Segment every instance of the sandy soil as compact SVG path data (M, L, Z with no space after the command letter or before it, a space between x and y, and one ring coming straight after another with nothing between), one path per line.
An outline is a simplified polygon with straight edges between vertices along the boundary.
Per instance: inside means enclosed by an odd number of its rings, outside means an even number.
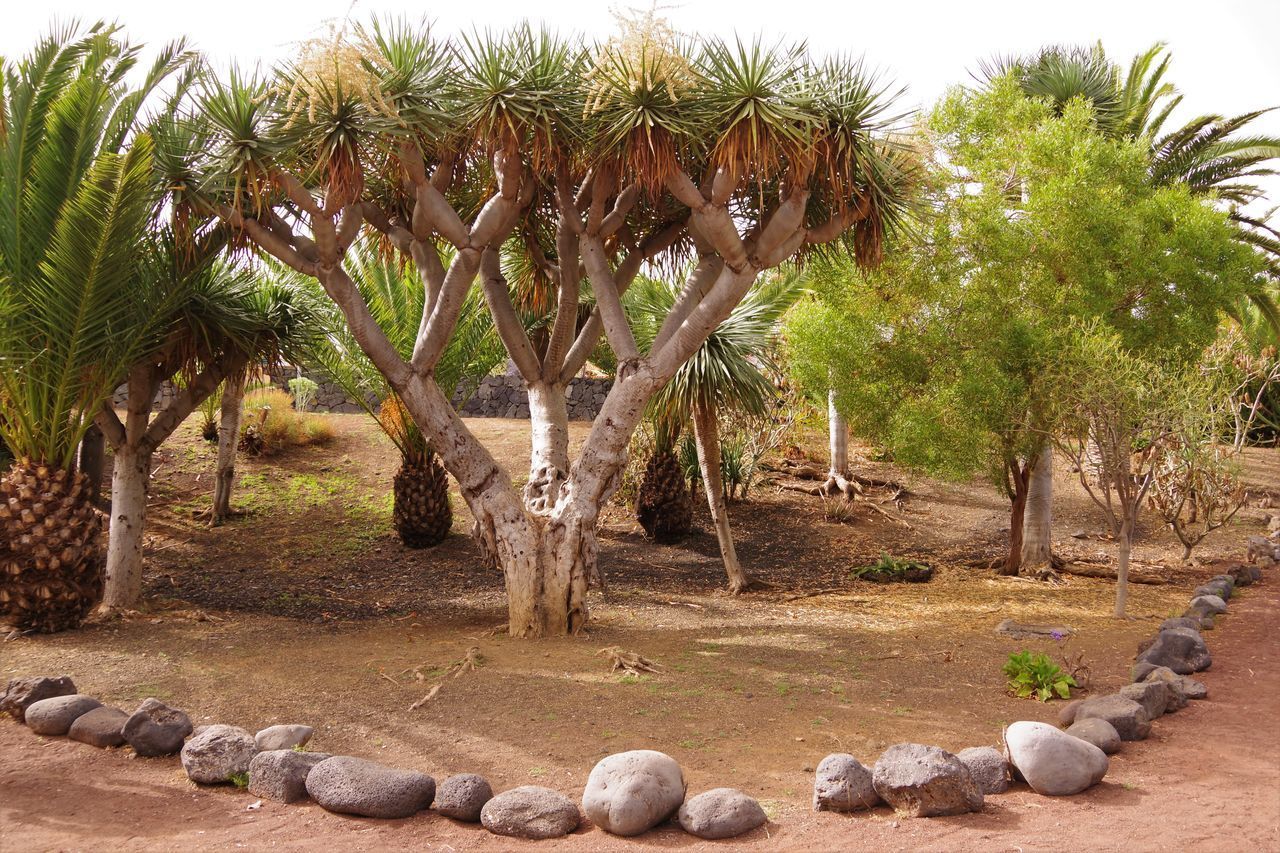
M982 484L948 485L910 478L903 526L872 512L831 524L817 499L763 485L732 509L744 564L773 588L737 598L724 595L713 535L706 531L677 547L646 544L622 507L611 513L601 537L607 591L594 593L588 636L530 644L489 632L504 620L500 576L479 567L470 540L459 534L431 552L408 552L387 532L390 449L356 417L339 418L335 444L247 462L239 502L250 515L214 532L191 519L205 499L211 455L189 426L158 460L148 558L148 606L135 616L52 637L24 638L0 645L0 676L68 672L86 692L125 708L154 695L188 710L196 721L258 727L283 721L314 724L316 749L354 754L433 773L482 772L499 788L540 783L576 796L592 764L606 753L643 746L668 751L684 766L692 792L725 784L758 795L773 820L768 827L732 845L777 849L837 849L860 844L876 849L1280 849L1280 750L1273 735L1280 712L1276 581L1246 590L1208 639L1217 661L1206 677L1211 699L1160 721L1151 741L1127 746L1105 783L1082 797L1050 801L1022 789L991 799L983 815L901 822L886 811L850 818L809 812L812 768L828 751L849 751L869 764L889 744L908 739L951 748L998 743L1001 727L1017 719L1054 719L1058 707L1006 696L999 665L1019 648L1085 656L1096 693L1124 684L1136 643L1182 606L1192 585L1215 572L1212 565L1168 570L1175 583L1134 587L1127 621L1109 619L1112 582L1071 576L1061 587L1001 577L975 567L999 554L1007 512L999 496ZM245 808L253 799L233 789L194 789L175 761L132 759L127 751L99 751L3 724L0 735L0 849L220 849L237 847L307 849L335 843L349 849L508 849L515 844L431 815L389 823L342 819L312 806ZM1058 479L1059 552L1100 560L1112 546L1096 536L1098 519L1064 470ZM850 579L847 571L884 551L929 561L938 573L930 584L880 586ZM1064 646L999 638L991 629L1004 618L1070 625L1078 634ZM473 421L511 463L525 453L527 422ZM1264 510L1250 507L1235 525L1205 543L1205 556L1230 555L1260 524ZM618 645L654 659L661 671L637 677L611 673L599 650ZM1178 553L1168 533L1148 530L1136 553L1142 561L1167 564ZM1254 459L1251 484L1260 496L1278 485L1274 450ZM596 830L584 830L560 846L590 850L622 845ZM658 846L698 846L676 830L661 830L638 842ZM453 679L448 668L474 646L483 657L481 667ZM407 708L438 683L440 694L414 712ZM459 500L455 532L471 523ZM862 469L898 477L886 465Z

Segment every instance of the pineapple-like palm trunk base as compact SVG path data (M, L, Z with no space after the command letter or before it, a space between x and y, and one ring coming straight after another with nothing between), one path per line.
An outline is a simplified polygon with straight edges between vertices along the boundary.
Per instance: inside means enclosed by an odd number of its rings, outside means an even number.
M666 451L656 453L649 459L636 501L637 518L648 536L659 543L677 542L690 532L692 525L692 496L678 459L674 453Z
M394 499L393 520L398 536L405 545L412 548L427 548L438 544L447 537L451 529L453 517L449 498L448 475L437 455L431 453L422 464L405 459L393 480Z
M0 480L0 588L0 619L23 631L51 633L79 626L100 600L103 588L104 558L101 540L102 522L94 507L89 480L80 474L21 459Z

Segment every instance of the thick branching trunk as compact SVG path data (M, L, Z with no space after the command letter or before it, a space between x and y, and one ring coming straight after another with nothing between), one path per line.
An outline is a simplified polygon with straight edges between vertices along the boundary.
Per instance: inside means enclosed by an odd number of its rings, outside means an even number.
M1024 516L1028 497L1030 476L1026 464L1015 462L1010 466L1009 477L1012 486L1009 547L1005 562L999 574L1009 576L1019 575L1024 551Z
M103 606L108 609L120 609L133 607L141 597L143 580L142 549L150 474L151 453L124 444L115 451L113 469L108 551Z
M232 516L231 499L235 473L235 465L240 429L240 423L246 379L242 376L232 376L225 381L221 402L218 435L218 450L211 518L211 525L220 525Z
M1028 494L1026 495L1021 553L1021 572L1034 573L1053 568L1054 561L1051 542L1052 530L1053 454L1052 444L1046 442L1040 450L1032 464Z
M747 589L750 582L738 560L729 522L721 475L721 460L717 414L712 405L700 402L694 408L693 419L698 457L704 486L731 592L737 594Z

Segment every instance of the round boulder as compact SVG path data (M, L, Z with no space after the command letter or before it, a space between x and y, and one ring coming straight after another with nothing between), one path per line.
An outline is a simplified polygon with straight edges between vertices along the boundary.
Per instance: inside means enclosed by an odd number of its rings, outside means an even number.
M849 812L871 808L881 802L880 796L876 793L871 772L852 755L839 753L828 755L819 763L815 776L813 806L815 811Z
M1197 616L1214 616L1227 612L1227 606L1224 600L1219 596L1210 594L1200 594L1191 600L1186 613Z
M634 750L608 756L598 762L589 775L582 798L583 811L594 824L615 835L628 836L637 835L669 819L683 802L687 787L679 764L667 754L651 750Z
M1109 760L1104 752L1093 744L1044 723L1036 722L1015 722L1005 732L1006 750L1010 761L1033 790L1040 794L1050 796L1066 796L1075 794L1102 780L1108 770Z
M1161 623L1159 631L1163 631L1173 628L1187 628L1192 630L1199 631L1201 627L1200 619L1196 617L1186 616L1167 618Z
M1122 743L1120 736L1112 725L1104 719L1096 718L1088 718L1074 723L1067 729L1066 733L1085 741L1101 749L1105 754L1110 755L1119 751Z
M475 823L480 821L482 808L493 796L492 788L485 778L475 774L457 774L446 778L437 791L435 808L438 813L457 820Z
M703 839L714 840L736 837L767 823L767 816L757 801L739 790L728 788L717 788L692 797L679 808L676 821L686 832Z
M68 731L69 739L100 748L118 747L126 743L121 731L129 716L117 708L102 706L90 711L77 718Z
M260 751L251 760L248 767L249 783L248 790L254 796L282 803L294 803L307 798L306 780L313 767L332 756L324 753L313 753L290 749Z
M1212 659L1201 635L1196 631L1186 628L1172 628L1160 631L1155 643L1138 657L1138 663L1151 665L1145 672L1134 680L1141 681L1150 670L1160 666L1167 667L1176 673L1184 675L1209 669L1212 663Z
M1075 721L1096 718L1105 720L1112 725L1122 740L1127 741L1143 740L1150 734L1151 724L1144 707L1133 700L1117 694L1111 694L1082 701L1075 716Z
M172 708L154 697L144 700L126 722L121 731L126 741L139 756L150 757L170 755L178 752L182 747L184 739L194 730L189 718L184 712Z
M304 746L308 743L314 734L314 730L311 726L299 725L275 725L261 730L254 735L255 746L260 751L286 750Z
M362 759L345 756L335 756L319 762L306 777L305 786L310 797L327 810L339 813L387 819L408 817L430 806L435 795L435 783L432 777L419 772L400 770Z
M903 742L889 747L876 763L873 773L873 784L878 795L898 812L914 817L923 817L951 815L980 811L983 805L983 795L966 766L956 756L937 747Z
M182 766L191 780L199 784L221 784L231 781L233 776L248 773L251 762L257 752L253 736L243 728L227 725L218 724L203 727L182 747L180 755Z
M53 697L75 695L78 691L71 677L65 675L57 678L43 677L12 678L8 683L5 692L0 695L0 713L7 713L20 723L25 722L25 711L31 705L39 701Z
M971 747L961 751L956 756L969 770L975 782L984 795L1004 793L1009 785L1008 763L1004 756L996 749L989 747Z
M52 697L31 704L25 711L25 722L34 733L49 736L59 736L66 735L74 722L83 715L102 706L99 701L90 697L76 694Z
M481 809L481 824L492 833L505 836L538 840L561 837L574 831L582 819L575 803L566 796L556 791L541 786L522 786L502 793L489 800Z

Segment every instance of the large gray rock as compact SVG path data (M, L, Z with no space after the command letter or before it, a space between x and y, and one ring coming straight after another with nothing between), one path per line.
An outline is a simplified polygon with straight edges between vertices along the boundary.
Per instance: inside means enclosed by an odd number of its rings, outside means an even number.
M984 795L1004 793L1009 787L1008 763L1005 757L996 749L989 747L970 747L959 752L956 757L968 768L975 782Z
M12 716L20 723L25 722L25 711L31 705L39 701L53 697L75 695L78 691L71 677L66 675L55 678L45 677L31 677L9 679L5 692L0 695L0 713L6 713Z
M1060 710L1059 715L1059 722L1064 727L1070 726L1074 723L1076 715L1080 706L1083 701L1082 699L1078 699L1067 702Z
M1206 585L1211 586L1224 586L1227 594L1221 596L1224 600L1228 600L1234 593L1236 582L1233 576L1228 573L1223 573L1215 576L1208 581Z
M1006 748L1010 762L1035 792L1050 796L1068 796L1082 791L1101 780L1107 772L1109 760L1102 750L1094 745L1045 723L1023 721L1012 724L1005 732Z
M1198 632L1201 628L1201 621L1198 617L1182 616L1169 618L1163 621L1160 626L1159 630L1162 631L1174 628L1187 628Z
M1119 751L1122 743L1120 736L1112 725L1104 719L1096 718L1088 718L1076 722L1066 729L1066 733L1085 741L1101 749L1105 754L1110 755Z
M185 738L194 731L189 717L182 711L172 708L155 698L148 698L141 703L122 728L122 735L138 756L149 757L169 755L179 752Z
M1181 675L1166 667L1156 667L1144 676L1144 681L1160 681L1166 684L1171 696L1169 704L1178 706L1172 710L1186 706L1187 700L1207 698L1207 690L1204 684L1186 675Z
M354 757L334 756L318 763L307 776L305 786L310 797L327 810L340 813L387 819L408 817L430 806L435 794L435 783L431 776L418 772L401 770Z
M25 713L26 724L34 733L49 736L65 736L74 722L81 716L101 706L99 701L90 697L76 694L53 697L36 702L27 707Z
M1210 668L1212 659L1202 637L1198 632L1185 628L1173 628L1160 631L1155 643L1138 657L1138 664L1152 664L1151 668L1162 666L1167 667L1178 674L1189 674ZM1134 679L1139 682L1145 674Z
M299 725L274 725L257 732L254 736L255 747L260 751L286 750L304 746L308 743L314 734L314 730L311 726Z
M1196 588L1193 592L1193 599L1205 596L1220 598L1224 603L1230 598L1234 584L1229 584L1218 581L1211 581Z
M683 802L687 787L679 764L667 754L651 750L634 750L608 756L598 762L589 775L582 798L583 811L595 825L610 833L623 836L637 835L669 819Z
M566 796L556 791L538 786L522 786L502 793L489 800L481 810L481 824L493 834L530 839L544 839L561 837L574 831L582 820L577 805Z
M182 766L191 780L200 784L221 784L231 781L233 776L248 773L250 764L257 751L253 737L247 730L229 725L217 724L203 727L182 747L180 755Z
M880 796L875 791L872 772L851 755L838 753L829 755L818 765L815 776L813 804L814 811L826 811L847 812L871 808L881 802Z
M1149 735L1151 726L1150 719L1141 705L1131 699L1115 694L1092 698L1082 701L1075 716L1075 721L1093 718L1103 719L1110 723L1124 741L1143 740Z
M457 820L474 823L480 821L482 808L493 796L492 788L486 779L476 774L457 774L447 778L438 788L436 797L435 810L440 814Z
M901 743L889 747L876 763L873 773L873 783L877 794L898 812L914 817L952 815L982 810L983 795L966 766L954 755L934 746L909 743Z
M121 746L126 742L121 731L129 715L116 708L101 706L89 711L76 719L72 724L67 734L69 739L100 748L117 747Z
M248 790L253 796L284 803L294 803L307 798L306 781L312 769L321 762L332 756L325 753L313 753L290 749L261 751L254 755L248 766L249 783Z
M1202 594L1193 598L1184 614L1198 617L1209 616L1214 616L1227 612L1227 607L1225 601L1216 595L1206 595Z
M1143 680L1143 682L1127 684L1118 691L1118 695L1133 700L1143 707L1149 720L1155 720L1165 713L1169 703L1169 691L1164 682Z
M700 838L712 840L736 837L767 823L767 816L757 801L739 790L728 788L717 788L692 797L679 808L676 821L685 831Z

